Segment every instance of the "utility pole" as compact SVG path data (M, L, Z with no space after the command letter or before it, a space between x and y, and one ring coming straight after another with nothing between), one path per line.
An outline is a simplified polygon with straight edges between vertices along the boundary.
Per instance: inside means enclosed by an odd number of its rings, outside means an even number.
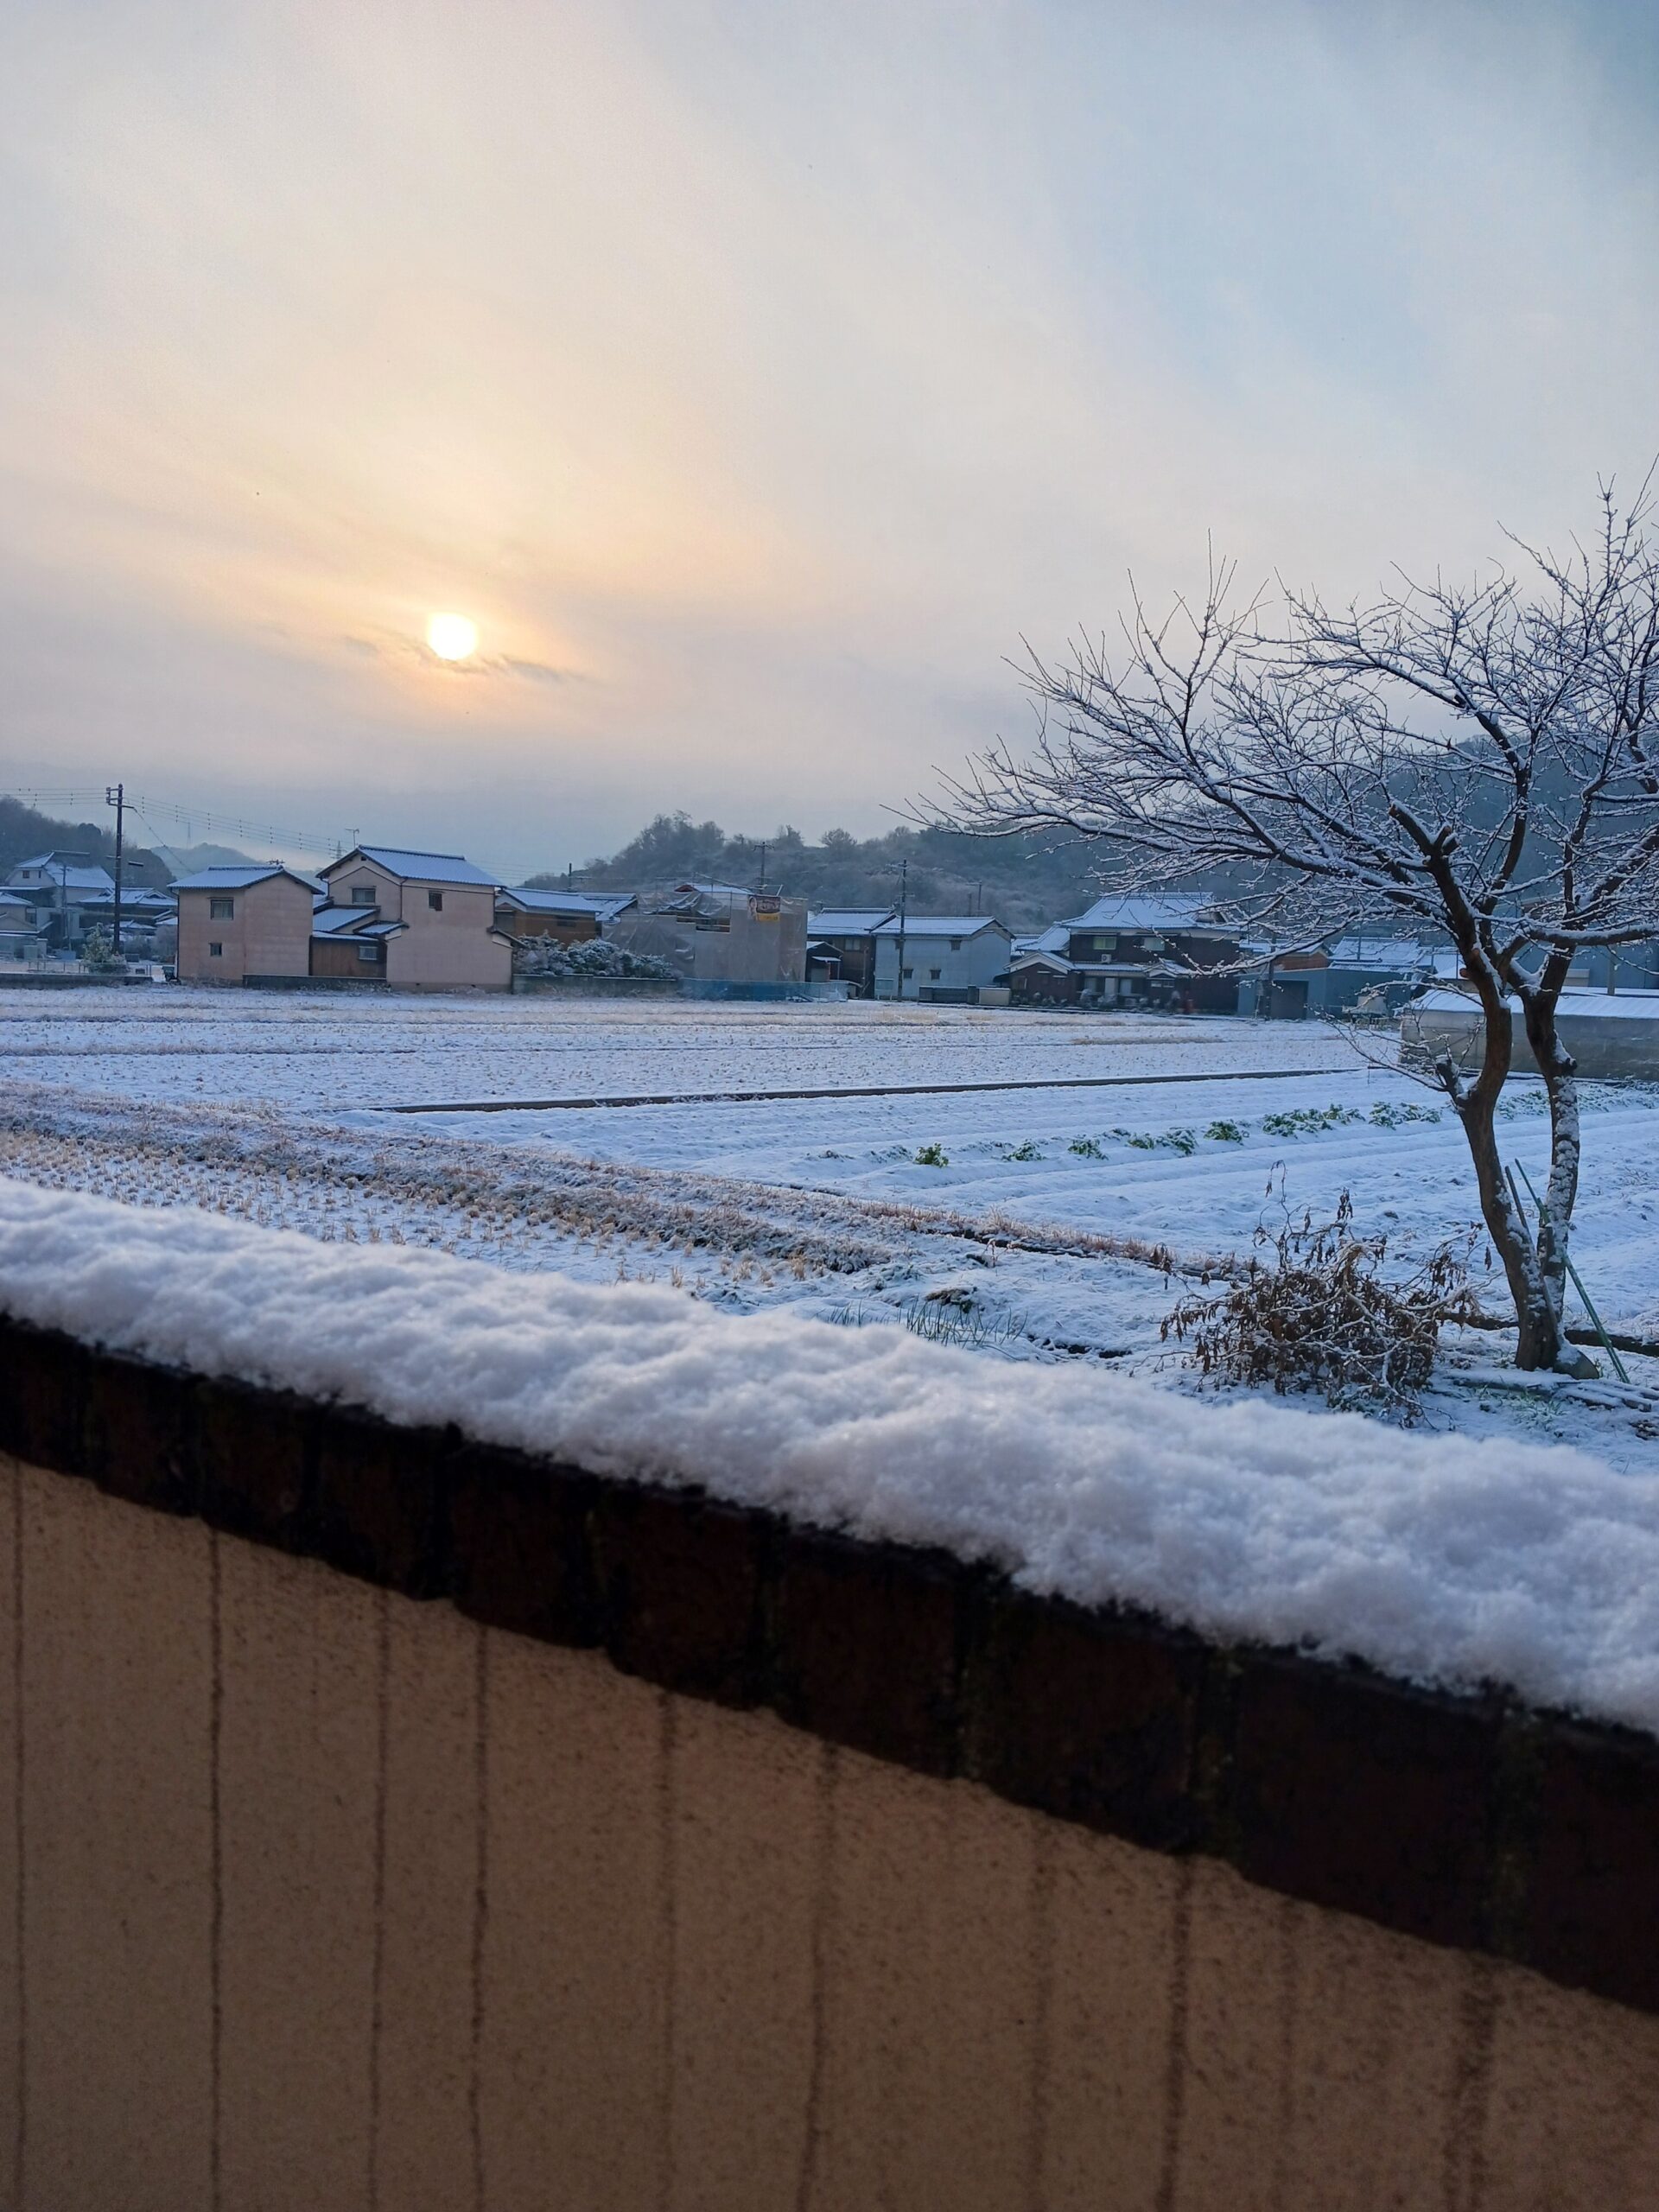
M756 888L764 893L766 860L768 849L766 841L763 841L760 847L760 880Z
M899 912L899 929L897 941L897 969L894 998L903 1001L904 960L907 904L907 856L900 861L901 888Z
M116 809L116 832L113 912L111 948L113 955L118 958L122 952L122 898L124 884L124 784L118 782L115 786L106 788L105 803Z

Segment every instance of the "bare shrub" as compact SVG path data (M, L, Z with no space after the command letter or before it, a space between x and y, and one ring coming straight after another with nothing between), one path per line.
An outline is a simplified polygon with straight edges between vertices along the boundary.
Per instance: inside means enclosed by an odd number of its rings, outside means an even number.
M1188 1296L1160 1325L1160 1337L1187 1345L1186 1358L1205 1376L1220 1382L1273 1389L1279 1394L1319 1391L1333 1407L1389 1411L1410 1418L1429 1379L1442 1323L1467 1319L1476 1304L1466 1275L1472 1238L1440 1243L1411 1274L1384 1281L1387 1236L1362 1236L1354 1232L1352 1201L1344 1189L1332 1219L1316 1224L1308 1211L1297 1222L1282 1208L1278 1227L1259 1224L1255 1237L1258 1255L1224 1293L1215 1297Z

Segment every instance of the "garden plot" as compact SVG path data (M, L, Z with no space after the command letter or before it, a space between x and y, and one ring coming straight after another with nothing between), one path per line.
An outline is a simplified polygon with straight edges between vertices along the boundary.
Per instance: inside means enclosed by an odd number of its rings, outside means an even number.
M678 1001L560 1001L543 997L450 1000L126 988L58 994L0 990L0 1064L16 1077L161 1102L202 1097L281 1104L310 1111L469 1101L999 1082L1061 1081L1246 1069L1316 1068L1338 1064L1344 1048L1320 1030L1191 1017L1081 1017L854 1003L717 1007Z
M0 999L0 1173L149 1205L190 1205L343 1242L425 1244L521 1272L656 1281L743 1312L782 1304L856 1329L885 1324L1014 1358L1087 1360L1192 1387L1159 1332L1176 1300L1248 1257L1258 1224L1352 1196L1361 1230L1386 1233L1403 1264L1477 1218L1462 1133L1433 1094L1315 1027L861 1007L766 1008L291 998L129 990L78 994L67 1013ZM1608 1323L1637 1337L1659 1336L1659 1095L1592 1086L1586 1096L1586 1185L1574 1251ZM1504 1376L1502 1338L1466 1332L1450 1345L1432 1422L1594 1442L1620 1462L1659 1458L1659 1401ZM397 1116L389 1103L486 1095L485 1065L505 1097L676 1091L674 1106ZM1537 1090L1522 1084L1506 1103L1508 1151L1537 1179L1545 1156ZM744 1103L698 1097L712 1090L798 1087L828 1075L848 1090L892 1080L890 1095ZM915 1096L921 1080L1049 1082L1051 1089ZM1152 1088L1064 1087L1073 1074L1167 1076ZM1630 1358L1637 1383L1659 1364Z

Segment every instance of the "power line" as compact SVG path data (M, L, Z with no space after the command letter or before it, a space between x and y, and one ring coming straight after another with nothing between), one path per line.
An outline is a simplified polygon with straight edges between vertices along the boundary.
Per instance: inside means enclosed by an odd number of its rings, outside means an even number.
M161 817L184 829L186 845L198 841L198 832L209 837L264 843L285 852L336 856L355 841L343 836L324 836L283 828L265 821L149 798L141 794L127 798L125 805L154 832L153 817ZM104 805L108 803L104 788L67 788L25 787L13 789L3 794L28 804Z

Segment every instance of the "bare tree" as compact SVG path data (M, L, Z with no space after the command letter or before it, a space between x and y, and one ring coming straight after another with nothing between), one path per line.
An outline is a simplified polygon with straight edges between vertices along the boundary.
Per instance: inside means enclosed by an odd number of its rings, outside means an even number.
M1053 666L1031 653L1024 671L1039 713L1036 739L1027 753L1000 742L949 786L943 818L984 835L1059 827L1114 844L1127 892L1223 883L1218 910L1238 928L1300 946L1387 916L1450 936L1484 1014L1482 1064L1469 1081L1445 1058L1435 1069L1467 1135L1484 1220L1516 1300L1522 1368L1573 1364L1561 1324L1567 1243L1580 1166L1574 1063L1558 1037L1557 1010L1571 963L1587 947L1613 949L1659 933L1659 543L1646 487L1625 507L1604 486L1597 534L1562 556L1511 540L1515 563L1468 585L1400 580L1372 602L1333 609L1316 594L1237 603L1233 568L1211 561L1205 594L1154 622L1132 589L1119 651L1084 637ZM1552 1165L1535 1234L1511 1197L1498 1152L1494 1113L1513 1063L1517 1013L1548 1096Z

